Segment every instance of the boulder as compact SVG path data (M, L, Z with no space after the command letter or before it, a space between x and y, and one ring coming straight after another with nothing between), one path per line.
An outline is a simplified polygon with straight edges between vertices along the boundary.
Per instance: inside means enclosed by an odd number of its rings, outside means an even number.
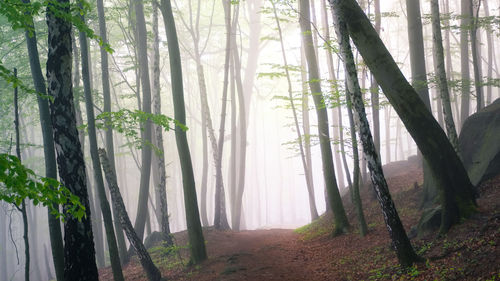
M497 99L496 101L466 119L459 136L459 143L462 159L472 184L476 186L483 181L488 179L500 173L500 99Z

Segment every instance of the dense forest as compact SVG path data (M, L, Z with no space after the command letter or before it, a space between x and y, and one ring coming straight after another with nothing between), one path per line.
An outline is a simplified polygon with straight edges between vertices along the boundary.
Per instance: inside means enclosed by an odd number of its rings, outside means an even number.
M500 280L500 188L500 76L498 67L500 36L500 0L72 0L0 0L0 280L387 280Z

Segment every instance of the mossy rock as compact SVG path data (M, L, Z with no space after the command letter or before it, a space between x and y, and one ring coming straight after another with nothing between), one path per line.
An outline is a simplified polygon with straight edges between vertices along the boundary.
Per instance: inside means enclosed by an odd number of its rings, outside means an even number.
M497 99L496 101L478 112L470 116L465 122L460 133L459 142L462 159L465 167L469 175L472 184L476 186L483 181L488 179L500 172L500 99Z
M442 209L440 205L433 208L425 209L423 212L419 222L417 226L417 229L418 237L421 237L428 233L430 233L440 228L441 220Z
M148 235L144 241L144 245L146 249L149 249L153 247L163 241L163 234L160 232L155 231Z

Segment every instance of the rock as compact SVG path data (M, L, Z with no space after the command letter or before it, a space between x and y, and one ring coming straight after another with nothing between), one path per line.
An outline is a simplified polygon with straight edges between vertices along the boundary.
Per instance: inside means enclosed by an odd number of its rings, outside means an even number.
M158 245L162 240L163 242L163 236L161 232L153 231L149 236L148 235L144 241L144 245L146 249L149 249L156 245Z
M483 109L467 118L460 133L459 139L459 143L462 159L471 181L474 186L491 177L500 173L500 99L497 99L496 101Z

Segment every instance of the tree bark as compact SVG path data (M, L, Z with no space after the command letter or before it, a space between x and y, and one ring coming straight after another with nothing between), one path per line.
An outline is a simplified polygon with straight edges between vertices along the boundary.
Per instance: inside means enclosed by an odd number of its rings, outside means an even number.
M442 194L441 199L443 206L443 214L441 228L441 232L445 232L454 224L459 222L460 218L465 217L476 211L475 193L462 163L444 133L418 96L416 92L406 80L388 51L358 4L352 0L344 0L336 7L345 18L350 35L357 48L384 91L386 96L397 112L417 144L438 182L439 189ZM330 0L330 4L334 4L334 0Z
M116 175L113 170L107 157L105 149L99 149L99 155L106 178L114 206L118 213L119 220L126 234L128 239L138 256L140 262L150 281L158 281L162 280L160 271L154 264L142 241L135 231L130 220L117 184Z
M49 4L47 8L48 42L47 74L48 94L53 97L50 106L52 124L60 178L62 184L68 188L73 194L77 196L84 207L86 216L79 220L71 216L66 217L64 227L65 239L64 252L65 261L64 274L64 280L98 280L97 267L95 263L95 255L88 197L85 179L85 165L76 126L71 77L71 24L55 14L60 10L69 14L69 0L59 0L54 4Z
M309 4L309 0L300 0L299 3L300 19L299 19L302 35L302 39L305 49L306 60L308 65L309 81L311 91L315 105L318 121L318 133L320 141L320 146L322 159L324 179L334 216L335 227L334 234L346 233L349 225L345 211L342 202L337 184L334 169L332 153L329 134L328 118L325 103L320 84L320 78L317 65L317 60L312 42Z
M484 96L482 88L481 68L482 66L480 52L480 44L478 48L478 39L477 32L478 26L479 8L476 16L474 12L474 8L473 0L469 0L469 6L471 18L470 37L472 58L473 62L474 82L476 93L476 99L477 103L476 108L476 112L480 111L484 106Z
M198 208L192 163L186 136L186 132L177 126L175 132L177 147L180 160L182 173L184 194L184 200L191 257L191 262L196 264L208 258L207 257L201 225ZM160 9L162 13L166 30L168 45L168 50L170 57L170 66L172 86L172 92L174 108L174 118L182 124L186 124L181 61L176 29L170 0L161 0L161 4Z
M487 76L488 82L492 79L493 75L493 58L494 42L492 39L492 31L491 26L488 25L484 28L486 29L487 51ZM489 105L492 101L492 86L489 82L486 89L486 100L485 98L486 105ZM483 5L485 18L490 16L489 12L488 1L489 0L483 0Z

